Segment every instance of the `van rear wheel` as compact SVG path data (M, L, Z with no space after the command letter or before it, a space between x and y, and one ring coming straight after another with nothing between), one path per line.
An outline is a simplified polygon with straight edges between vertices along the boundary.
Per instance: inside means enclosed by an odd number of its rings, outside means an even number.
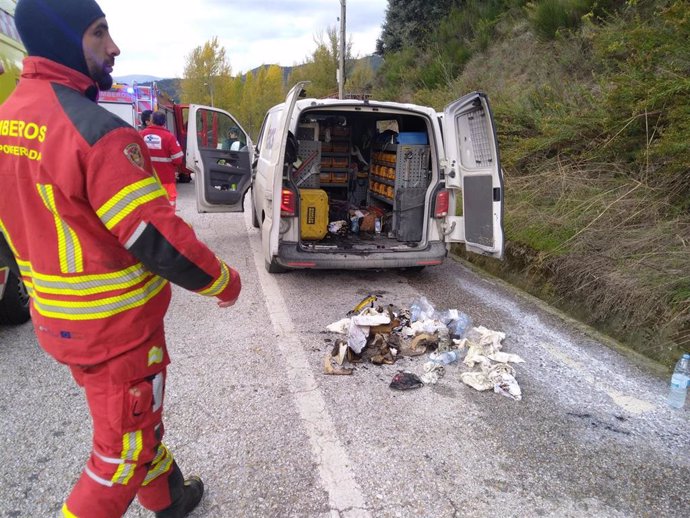
M256 209L253 197L253 192L252 190L251 201L252 225L255 228L260 228L260 222L258 218L256 213Z
M5 287L4 295L0 301L0 324L18 325L26 322L30 319L29 300L29 296L23 281L10 272L7 279L7 283Z
M260 224L255 212L252 206L252 224L254 228L260 228Z

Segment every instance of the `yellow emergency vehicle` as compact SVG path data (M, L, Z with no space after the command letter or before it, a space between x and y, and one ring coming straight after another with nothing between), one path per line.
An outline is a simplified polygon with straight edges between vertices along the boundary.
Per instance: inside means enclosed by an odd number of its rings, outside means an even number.
M4 101L14 89L19 79L22 66L22 60L27 52L22 44L14 23L14 14L16 6L16 0L0 0L0 103Z
M14 16L16 5L16 0L0 0L0 103L4 102L17 85L21 72L23 59L26 54L26 50L22 44L14 23ZM0 324L19 324L25 322L30 318L29 307L29 297L24 283L10 271L9 264L14 258L4 258L0 252Z

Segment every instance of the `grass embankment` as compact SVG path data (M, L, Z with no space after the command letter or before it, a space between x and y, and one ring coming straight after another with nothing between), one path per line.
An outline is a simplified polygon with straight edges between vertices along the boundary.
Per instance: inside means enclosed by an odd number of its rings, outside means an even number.
M444 87L415 92L413 101L441 108L446 102L474 89L489 93L497 123L505 176L506 262L478 260L483 266L619 340L644 355L670 367L683 350L690 350L690 100L690 9L687 1L626 3L616 14L605 13L595 20L585 15L577 29L555 32L540 19L538 10L514 10L502 16L495 27L493 43L468 61L461 75Z

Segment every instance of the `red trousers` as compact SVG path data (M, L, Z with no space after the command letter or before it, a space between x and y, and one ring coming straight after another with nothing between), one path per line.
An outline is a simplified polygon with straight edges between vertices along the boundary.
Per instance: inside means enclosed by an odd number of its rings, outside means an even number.
M168 507L183 493L183 477L171 454L161 441L164 433L162 418L166 368L169 362L162 330L156 337L135 350L98 365L89 367L71 366L73 377L84 390L93 421L93 448L85 468L63 507L63 516L67 518L121 518L136 495L143 507L156 512Z
M168 197L169 201L172 206L176 206L177 192L176 184L174 183L164 183L166 184L162 184L168 195Z

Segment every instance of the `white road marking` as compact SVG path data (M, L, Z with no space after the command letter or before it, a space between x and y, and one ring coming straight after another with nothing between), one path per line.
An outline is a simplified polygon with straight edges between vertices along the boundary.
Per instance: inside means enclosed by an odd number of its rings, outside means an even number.
M304 352L299 336L294 328L281 292L274 278L266 271L260 241L256 236L250 236L250 242L260 283L269 307L269 314L276 336L276 345L285 360L289 387L309 437L312 453L319 468L319 474L324 488L328 493L332 517L370 517L362 491L349 467L352 464L345 449L340 442L334 425ZM244 212L248 233L259 233L251 225L251 214L250 209Z

